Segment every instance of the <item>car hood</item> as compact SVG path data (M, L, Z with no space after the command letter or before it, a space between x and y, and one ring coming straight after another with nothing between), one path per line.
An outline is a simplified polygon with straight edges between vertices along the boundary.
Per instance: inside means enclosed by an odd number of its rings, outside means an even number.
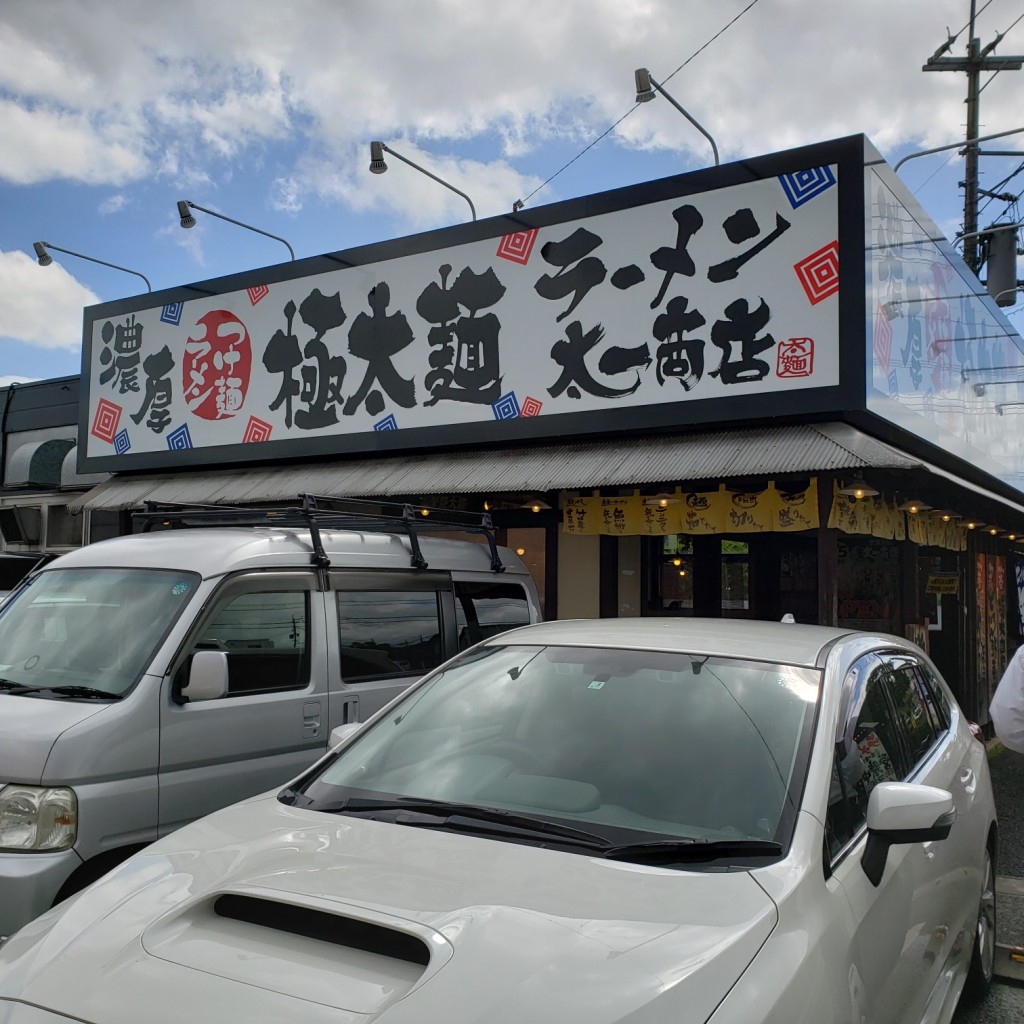
M63 699L56 699L16 694L0 691L0 783L13 781L36 785L41 780L47 759L54 744L62 733L105 709L110 705Z
M249 1024L285 1020L410 1024L445 1020L502 1024L526 1020L599 1023L626 1019L661 999L690 1021L704 1021L754 957L778 920L775 905L747 872L666 870L494 840L295 809L265 796L228 808L168 837L130 860L88 890L19 931L0 952L0 1000L16 1000L92 1022L223 1022L226 1013Z

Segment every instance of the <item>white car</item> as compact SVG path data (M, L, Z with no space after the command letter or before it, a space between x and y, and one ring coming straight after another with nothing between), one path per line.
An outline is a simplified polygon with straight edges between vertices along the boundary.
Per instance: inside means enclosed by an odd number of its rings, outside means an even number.
M803 625L675 618L551 622L513 630L466 651L412 687L289 787L229 807L161 839L82 892L19 931L0 950L0 1024L281 1021L401 1024L561 1024L949 1022L965 984L983 992L993 972L996 823L985 751L926 655L903 639Z

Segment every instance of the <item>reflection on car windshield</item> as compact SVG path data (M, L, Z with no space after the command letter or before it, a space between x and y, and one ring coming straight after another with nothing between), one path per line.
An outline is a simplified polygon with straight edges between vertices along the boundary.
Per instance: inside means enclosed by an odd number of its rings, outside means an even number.
M494 646L469 652L412 694L297 791L302 806L335 808L349 796L409 798L506 809L579 824L617 843L652 837L778 840L792 818L792 796L801 786L820 674L804 668L676 653L568 647Z
M165 570L104 568L54 570L41 573L5 605L0 616L0 677L12 683L7 692L54 692L70 696L87 696L85 689L118 695L128 690L147 666L154 648L198 586L199 578L193 573Z

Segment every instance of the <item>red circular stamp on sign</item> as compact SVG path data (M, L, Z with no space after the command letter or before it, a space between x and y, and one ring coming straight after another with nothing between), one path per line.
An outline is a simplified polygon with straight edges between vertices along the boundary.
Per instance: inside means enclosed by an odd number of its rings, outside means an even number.
M195 326L203 331L199 337L188 336L182 367L182 384L185 401L193 414L207 420L218 420L232 417L242 409L250 382L252 358L250 337L244 323L227 310L213 310L199 319Z

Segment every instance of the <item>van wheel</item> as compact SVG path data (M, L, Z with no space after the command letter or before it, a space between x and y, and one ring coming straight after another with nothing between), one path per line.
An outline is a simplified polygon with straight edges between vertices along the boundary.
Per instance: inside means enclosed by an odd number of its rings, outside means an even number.
M52 906L56 905L85 888L116 867L130 856L144 848L145 844L138 844L104 853L81 865L64 883L54 899Z
M996 929L995 869L992 848L988 847L985 854L984 880L979 901L974 943L964 993L968 1000L978 1000L986 994L993 980L995 957Z

